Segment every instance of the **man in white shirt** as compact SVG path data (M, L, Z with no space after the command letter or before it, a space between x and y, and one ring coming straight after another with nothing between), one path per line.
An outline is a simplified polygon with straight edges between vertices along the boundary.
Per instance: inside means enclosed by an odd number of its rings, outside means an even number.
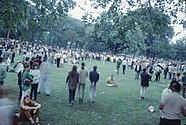
M127 63L126 59L123 59L122 63L123 69L123 74L125 74L126 67Z
M159 108L161 110L160 113L160 121L159 125L181 125L181 114L183 114L186 118L186 101L179 93L181 90L181 85L176 81L172 81L170 87L170 88L172 91L173 92L169 94L165 94L165 92L164 91L164 95L161 101Z
M49 62L47 62L44 58L44 62L41 63L40 68L40 82L38 88L38 93L40 93L43 86L44 88L45 86L46 96L50 96L50 83L51 71L51 67Z

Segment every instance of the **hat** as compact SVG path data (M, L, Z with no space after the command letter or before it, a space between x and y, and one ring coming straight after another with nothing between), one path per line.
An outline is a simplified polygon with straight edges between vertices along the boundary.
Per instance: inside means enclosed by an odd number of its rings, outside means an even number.
M153 106L150 106L148 109L149 112L153 113L155 110Z

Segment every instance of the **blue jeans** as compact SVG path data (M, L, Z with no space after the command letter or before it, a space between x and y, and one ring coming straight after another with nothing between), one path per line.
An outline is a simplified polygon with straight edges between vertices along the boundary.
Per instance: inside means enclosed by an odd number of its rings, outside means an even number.
M139 79L140 71L136 71L135 80L138 79Z
M70 89L69 87L69 104L73 102L74 102L76 89Z

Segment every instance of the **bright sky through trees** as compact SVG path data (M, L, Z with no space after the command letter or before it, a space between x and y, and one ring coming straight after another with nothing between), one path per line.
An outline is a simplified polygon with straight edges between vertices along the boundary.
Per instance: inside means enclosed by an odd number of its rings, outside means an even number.
M91 2L88 1L90 0L78 0L77 5L75 8L76 9L70 10L69 15L71 15L71 16L80 20L82 19L80 18L84 15L86 14L84 13L91 13L94 18L95 16L95 18L103 11L105 10L101 9L103 8L95 9L92 7L91 6ZM172 40L175 44L176 40L177 40L183 37L184 36L186 36L186 32L185 32L186 30L182 28L184 27L182 25L178 25L176 24L172 27L174 27L175 35ZM186 17L183 16L186 16L182 13L178 13L179 16L178 17L182 18L186 18Z

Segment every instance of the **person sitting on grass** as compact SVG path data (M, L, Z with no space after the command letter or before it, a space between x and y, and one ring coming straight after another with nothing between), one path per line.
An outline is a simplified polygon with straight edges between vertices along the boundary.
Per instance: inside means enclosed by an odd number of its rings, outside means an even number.
M118 87L118 86L115 80L114 79L114 75L112 75L107 79L107 83L106 86L113 87Z
M19 116L21 120L26 120L28 119L31 123L33 125L39 125L39 110L41 107L41 105L40 104L35 102L31 100L29 95L26 95L20 106L19 112ZM35 122L33 119L35 115Z

